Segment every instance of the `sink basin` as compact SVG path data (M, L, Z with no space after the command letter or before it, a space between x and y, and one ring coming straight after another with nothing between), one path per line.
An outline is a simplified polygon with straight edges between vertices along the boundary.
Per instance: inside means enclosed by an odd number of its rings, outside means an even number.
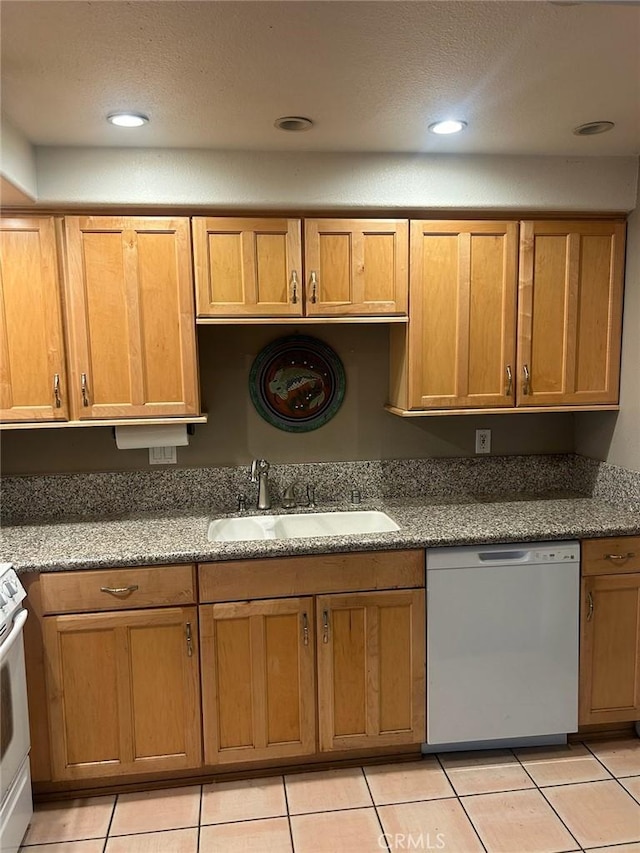
M342 512L293 514L287 515L253 516L219 519L210 522L207 535L210 541L242 541L337 536L396 531L400 528L391 518L381 511L348 511Z

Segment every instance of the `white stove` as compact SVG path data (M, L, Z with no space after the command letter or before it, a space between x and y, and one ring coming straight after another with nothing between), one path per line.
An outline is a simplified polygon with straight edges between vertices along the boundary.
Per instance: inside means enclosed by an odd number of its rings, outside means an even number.
M22 603L26 597L26 593L12 565L0 562L0 790L1 794L0 817L0 853L17 853L33 812L28 752L30 745L23 635L23 629L28 615Z

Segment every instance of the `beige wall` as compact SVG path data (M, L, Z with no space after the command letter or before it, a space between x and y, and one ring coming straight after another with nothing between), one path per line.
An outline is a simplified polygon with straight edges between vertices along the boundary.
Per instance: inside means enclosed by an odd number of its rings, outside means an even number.
M274 462L348 460L473 455L476 427L491 427L494 454L573 452L573 414L542 415L524 414L513 415L403 419L385 412L388 363L388 328L383 325L335 325L302 328L298 331L320 337L335 349L345 365L347 380L346 400L334 419L314 432L294 435L274 428L256 413L248 394L248 376L253 360L262 347L275 338L296 332L295 327L272 327L210 326L198 328L203 406L209 414L209 424L198 427L189 447L177 449L179 466L233 465L246 464L254 457L265 457ZM118 451L111 430L104 427L5 432L2 444L2 469L4 473L127 470L149 467L146 450Z
M640 471L640 207L636 209L628 219L622 358L622 364L619 413L590 413L576 416L576 451L634 471Z

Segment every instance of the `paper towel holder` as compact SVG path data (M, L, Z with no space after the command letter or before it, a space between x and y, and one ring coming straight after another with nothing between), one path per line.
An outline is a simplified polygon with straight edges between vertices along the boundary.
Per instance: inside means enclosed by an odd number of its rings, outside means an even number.
M196 431L196 423L187 423L186 428L187 434L190 436L194 436ZM115 443L116 437L116 426L114 425L111 429L112 433L112 437ZM126 420L124 420L117 426L126 426L127 424ZM153 423L151 420L150 425Z

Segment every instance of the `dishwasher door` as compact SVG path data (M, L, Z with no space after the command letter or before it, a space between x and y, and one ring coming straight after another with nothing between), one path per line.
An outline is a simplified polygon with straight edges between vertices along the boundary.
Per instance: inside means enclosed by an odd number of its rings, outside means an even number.
M579 544L572 542L427 549L427 743L442 745L531 738L577 731L578 724L579 568Z

